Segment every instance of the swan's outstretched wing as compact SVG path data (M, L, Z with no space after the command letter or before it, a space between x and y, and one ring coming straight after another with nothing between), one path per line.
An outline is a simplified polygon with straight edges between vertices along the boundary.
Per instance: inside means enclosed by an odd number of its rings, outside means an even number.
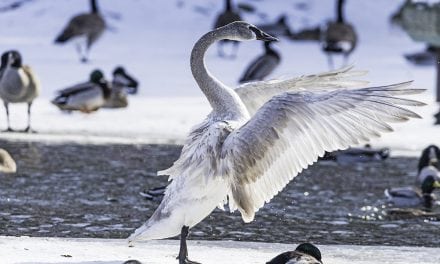
M275 80L252 82L244 84L235 89L238 94L246 106L251 115L255 114L260 107L274 96L287 92L292 92L311 89L314 90L320 89L322 90L332 88L344 88L364 86L369 82L357 80L353 80L350 78L362 76L366 74L366 71L353 71L353 66L343 68L319 74L309 75L283 80L273 79Z
M417 114L400 106L419 106L424 104L417 101L395 97L396 95L415 94L424 91L423 89L413 89L408 87L410 82L387 86L337 90L329 92L306 92L284 93L274 97L260 108L256 114L245 124L231 133L223 144L221 174L231 180L230 206L232 210L239 209L245 222L250 221L254 218L254 213L275 195L292 179L305 168L313 163L327 151L331 152L340 149L344 149L352 145L367 141L371 138L379 137L381 132L388 132L393 130L388 123L407 121L410 118L420 118Z

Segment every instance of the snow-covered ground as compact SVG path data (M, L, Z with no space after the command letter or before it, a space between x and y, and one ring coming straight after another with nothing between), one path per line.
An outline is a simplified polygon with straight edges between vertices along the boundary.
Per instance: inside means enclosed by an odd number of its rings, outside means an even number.
M125 240L115 239L82 239L48 238L14 237L0 237L0 255L2 264L34 263L43 264L51 263L120 264L130 259L135 259L143 263L154 264L172 264L177 263L176 257L179 249L179 240L167 240L143 242L137 244L133 247L128 247ZM436 248L375 246L319 245L322 256L323 263L330 264L350 264L354 263L371 264L385 263L402 264L414 263L435 264L440 263L440 257ZM258 264L265 263L282 252L294 250L297 245L223 241L188 241L188 247L190 259L207 264L234 264L253 263Z
M33 123L39 135L29 135L0 133L1 138L44 140L71 140L96 143L112 141L125 143L156 142L182 143L189 129L209 113L209 106L192 78L189 67L189 55L194 42L203 34L211 29L216 13L222 9L223 1L213 0L151 0L147 1L129 0L98 1L111 28L92 49L90 64L79 64L74 45L55 46L53 40L71 16L89 9L88 0L41 0L29 2L19 9L1 14L0 21L2 28L0 39L0 52L10 49L17 49L22 53L25 63L31 65L38 74L42 83L42 95L37 99L33 108ZM430 105L416 110L425 118L396 126L396 131L372 143L377 146L390 146L399 153L416 153L430 143L440 143L440 128L432 126L433 120L432 116L439 108L434 102L435 69L431 67L416 68L405 62L401 54L423 48L423 44L413 42L402 32L391 27L388 22L389 16L401 4L402 0L347 1L347 20L355 24L361 43L349 60L359 69L367 69L370 73L368 77L372 85L414 80L414 86L428 89L427 93L418 97ZM88 115L79 113L63 114L49 102L56 90L87 79L90 71L96 68L104 69L108 77L115 65L124 65L140 82L140 95L130 98L130 107L122 110L101 110L97 113ZM257 6L259 12L267 13L266 22L273 21L282 13L289 14L289 22L294 29L321 24L334 16L334 0L279 0L263 1L237 0L236 3L251 3ZM327 70L327 61L317 43L300 43L283 40L275 45L282 55L282 63L271 77L308 74ZM215 46L208 52L207 61L210 70L221 80L233 87L247 64L262 51L260 42L247 42L240 45L238 57L235 61L218 58ZM11 106L13 127L20 128L25 126L26 114L25 106ZM255 14L244 14L244 19L256 24L265 22ZM294 9L294 3L309 2L309 10ZM0 129L5 127L4 118L0 118ZM4 116L3 109L0 109L0 116Z

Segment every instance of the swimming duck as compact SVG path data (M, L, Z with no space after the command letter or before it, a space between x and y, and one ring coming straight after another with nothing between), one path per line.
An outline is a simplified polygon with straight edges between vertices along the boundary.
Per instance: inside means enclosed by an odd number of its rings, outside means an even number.
M14 160L9 153L5 150L0 148L0 172L7 173L15 173L17 168L16 169L16 164Z
M128 238L130 245L139 240L161 239L180 235L179 264L194 263L188 259L187 239L189 230L211 214L214 209L228 203L230 211L239 210L243 221L248 223L254 220L256 213L302 171L312 164L327 151L342 149L380 136L382 132L392 132L390 123L401 122L420 116L404 107L408 105L420 106L425 104L417 101L396 96L421 93L423 89L409 88L409 82L385 86L350 88L357 81L350 79L358 74L349 67L335 71L296 78L251 82L234 89L228 86L212 75L206 67L205 54L210 46L223 39L246 41L254 40L271 41L277 40L251 24L241 21L237 21L209 32L202 36L193 47L190 58L192 75L213 109L210 114L190 132L179 157L170 168L158 172L159 175L168 175L171 182L166 189L162 201L149 219Z
M440 182L435 180L435 175L429 175L424 178L420 189L415 187L405 187L386 189L385 191L385 195L388 199L389 202L398 207L410 207L423 206L426 208L432 208L432 203L435 199L435 197L432 193L435 188L440 188Z
M120 108L127 107L128 103L127 94L137 94L138 83L133 77L129 75L123 67L119 66L119 67L115 68L113 72L113 78L111 88L111 94L109 98L104 102L103 108Z
M387 148L373 149L368 143L363 147L357 147L349 148L345 150L336 151L331 153L327 153L319 160L326 160L337 161L338 163L347 164L354 162L367 162L380 161L384 160L388 158L390 154L390 150Z
M97 41L104 31L106 27L105 20L99 12L97 4L97 0L90 0L91 9L91 13L85 13L74 16L68 23L64 29L55 40L55 43L64 43L70 40L78 38L85 39L85 43L78 42L76 45L80 58L80 62L88 62L88 54L91 46Z
M291 251L285 252L277 256L265 264L322 264L321 253L319 249L314 245L310 243L302 243L294 250L296 251Z
M90 113L97 110L104 105L105 101L110 97L111 93L111 89L109 84L104 78L103 73L99 70L94 70L90 75L90 80L87 82L78 84L74 86L58 91L58 96L51 102L62 110L66 110L71 111L76 110L80 111L84 113Z
M262 80L275 70L274 69L280 64L281 59L280 54L271 47L271 42L264 42L263 44L265 49L265 53L256 58L254 61L252 61L239 81L241 83L253 81L258 81Z
M27 114L28 112L28 118L27 127L22 131L27 132L33 132L31 125L31 107L34 99L39 95L40 87L39 81L36 75L28 65L22 65L22 59L21 55L18 51L12 50L6 52L1 56L0 75L0 97L3 101L6 110L7 120L7 131L15 131L10 127L9 112L9 103L27 103L28 107Z
M333 22L329 22L323 32L323 41L322 46L323 50L328 56L329 67L333 69L333 63L332 54L342 54L344 57L344 64L346 64L348 57L352 52L355 48L357 43L357 35L355 31L353 26L345 21L343 10L343 7L345 3L345 0L337 0L337 20Z
M233 22L242 20L242 19L239 13L233 7L231 0L225 0L225 10L218 15L214 25L214 29L221 27ZM225 40L227 39L218 42L218 53L220 57L227 57L225 54L223 50L223 45L226 43L232 43L233 47L233 51L229 57L231 58L235 58L236 56L237 51L239 43L238 41L230 40Z

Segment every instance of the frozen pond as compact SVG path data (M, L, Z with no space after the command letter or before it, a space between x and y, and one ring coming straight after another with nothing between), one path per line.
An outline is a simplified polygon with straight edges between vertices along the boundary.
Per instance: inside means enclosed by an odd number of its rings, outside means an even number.
M179 156L180 146L168 145L106 145L50 144L31 142L18 142L0 141L0 146L8 150L16 160L19 172L15 175L0 175L0 235L13 235L70 237L125 238L149 217L159 202L146 200L139 194L144 189L159 186L166 183L166 178L155 176L156 170L167 168ZM421 211L387 214L383 192L385 188L409 185L414 181L417 160L413 158L393 158L384 162L360 163L341 165L330 162L320 162L301 174L267 205L257 213L255 222L244 224L237 212L232 214L218 210L194 228L191 234L192 239L258 241L288 243L299 243L305 241L326 244L395 245L440 247L440 210L420 216Z

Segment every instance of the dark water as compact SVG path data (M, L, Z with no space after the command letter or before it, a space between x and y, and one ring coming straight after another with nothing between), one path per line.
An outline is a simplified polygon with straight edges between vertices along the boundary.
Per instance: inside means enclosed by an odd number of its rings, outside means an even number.
M31 142L14 142L0 141L0 147L7 149L16 160L19 170L16 175L0 175L0 235L12 235L76 237L125 238L149 217L159 202L146 200L139 194L142 190L162 185L167 178L155 177L156 170L167 168L179 155L180 147L171 145L105 145L47 144ZM218 210L193 229L192 238L217 240L222 239L274 242L296 243L307 241L324 244L398 245L440 247L440 213L418 216L404 212L387 214L383 192L385 188L409 185L413 183L417 160L412 158L393 158L383 162L361 163L342 165L330 162L321 162L306 170L269 203L257 213L255 222L244 224L238 213L231 213Z

